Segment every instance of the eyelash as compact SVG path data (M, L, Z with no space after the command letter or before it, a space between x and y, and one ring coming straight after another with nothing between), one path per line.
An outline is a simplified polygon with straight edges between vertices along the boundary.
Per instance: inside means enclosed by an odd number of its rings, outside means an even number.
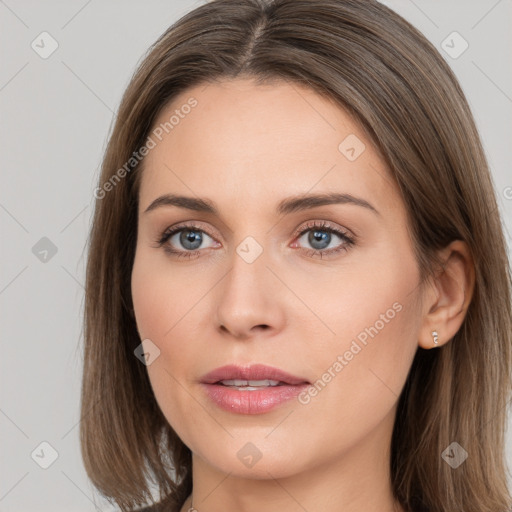
M325 253L330 256L344 251L348 251L355 243L354 237L348 235L346 232L333 227L329 223L325 221L320 222L316 221L312 221L305 226L302 230L295 235L297 239L301 238L304 234L313 229L337 235L343 241L336 249L325 250L305 249L309 256L313 256L318 253L321 259ZM161 233L156 241L157 247L163 247L166 253L174 257L181 258L185 258L189 259L199 255L202 250L188 251L184 251L172 249L166 242L175 234L185 230L204 233L213 239L215 238L206 231L198 226L193 224L177 225L172 228L168 228Z

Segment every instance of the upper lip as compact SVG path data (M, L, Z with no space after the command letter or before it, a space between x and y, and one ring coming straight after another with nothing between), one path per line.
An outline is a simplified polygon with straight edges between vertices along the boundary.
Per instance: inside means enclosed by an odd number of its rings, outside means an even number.
M244 380L276 380L290 385L309 384L309 382L304 378L292 375L278 368L273 367L261 364L253 364L249 366L228 365L217 368L204 375L201 379L201 383L212 384L224 380L231 380L235 379Z

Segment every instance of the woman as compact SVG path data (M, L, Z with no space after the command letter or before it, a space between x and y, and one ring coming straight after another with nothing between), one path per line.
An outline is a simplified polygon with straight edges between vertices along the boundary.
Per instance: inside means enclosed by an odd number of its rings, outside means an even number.
M124 511L155 502L147 511L289 511L293 510L506 512L510 506L504 463L504 431L510 386L512 317L510 268L491 178L472 115L456 78L433 46L406 21L380 3L366 0L215 0L192 11L163 34L143 61L124 95L104 159L91 235L87 271L81 437L85 467L95 487Z

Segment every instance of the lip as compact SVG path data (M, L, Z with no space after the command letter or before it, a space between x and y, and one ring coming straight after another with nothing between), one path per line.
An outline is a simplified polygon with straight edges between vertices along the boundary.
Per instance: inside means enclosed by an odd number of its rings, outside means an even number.
M310 384L305 378L292 375L278 368L273 367L261 364L253 364L249 366L228 365L220 367L208 373L201 378L201 382L207 384L213 384L222 380L240 379L241 380L263 380L267 379L280 381L288 385Z
M226 411L241 414L260 414L270 411L294 398L304 390L310 384L306 379L292 375L277 368L259 364L244 366L229 365L218 368L204 375L201 380L201 385L206 394L217 406ZM232 379L249 380L263 380L267 379L280 381L282 385L265 387L257 390L242 390L220 384L220 380L234 380Z

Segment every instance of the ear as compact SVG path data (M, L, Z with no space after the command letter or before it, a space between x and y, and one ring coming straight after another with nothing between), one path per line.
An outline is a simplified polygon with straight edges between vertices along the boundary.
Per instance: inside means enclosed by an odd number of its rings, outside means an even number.
M464 241L456 240L438 253L442 262L442 267L431 281L425 293L423 304L423 317L418 342L420 347L427 349L439 347L449 342L461 327L473 295L475 278L474 265L468 245ZM432 331L436 331L438 336L438 343L434 344Z

